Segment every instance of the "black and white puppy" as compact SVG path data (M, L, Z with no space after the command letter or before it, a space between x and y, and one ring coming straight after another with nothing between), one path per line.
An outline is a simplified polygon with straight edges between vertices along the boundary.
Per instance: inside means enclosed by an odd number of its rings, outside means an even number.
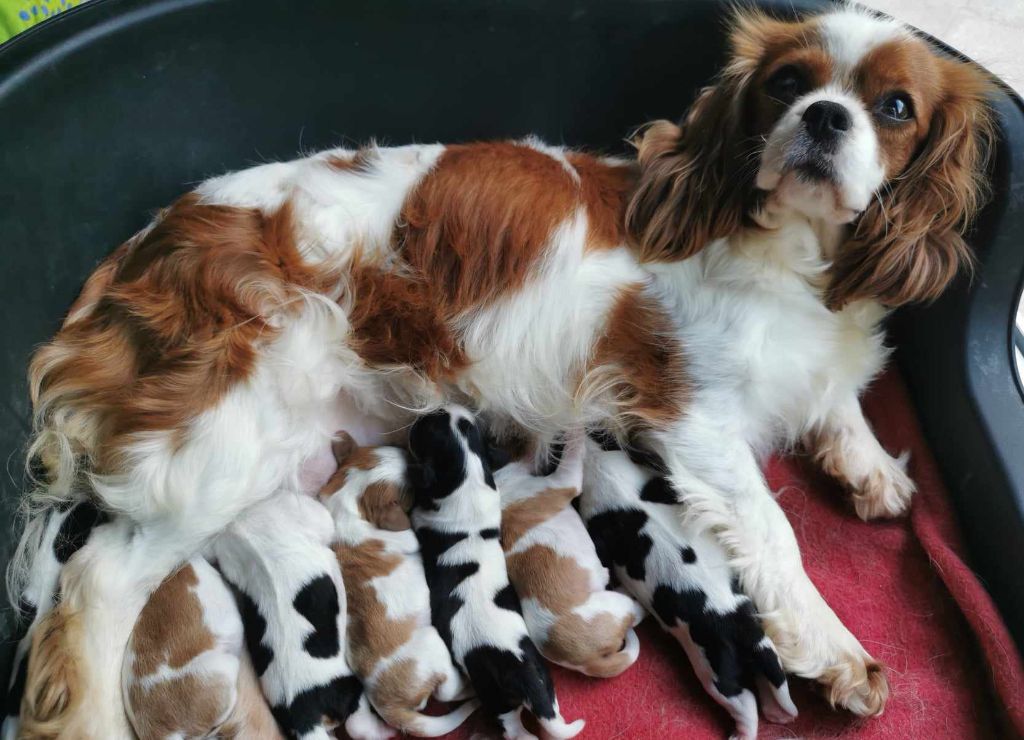
M620 583L681 643L706 691L731 714L736 723L736 738L751 740L757 736L758 719L757 702L750 687L756 685L765 717L774 722L787 722L798 715L774 646L764 633L749 597L739 592L723 550L711 535L687 522L668 479L647 468L639 466L622 450L606 449L588 439L580 513L605 565L612 569Z
M38 553L30 560L33 569L26 574L17 632L18 642L15 652L12 673L9 677L5 713L0 734L1 740L13 740L18 737L20 725L19 716L22 699L26 688L30 648L37 626L53 608L59 596L59 578L62 567L88 540L94 528L109 521L109 516L90 501L84 501L64 509L55 509L39 522L39 529L22 539L22 546L31 547Z
M338 560L329 545L334 537L334 522L329 512L313 499L300 493L282 492L248 510L217 537L209 551L227 581L234 587L241 612L247 646L262 687L274 715L286 735L297 740L329 740L331 728L341 724L354 740L377 740L394 735L371 712L360 682L350 669L344 649L347 623L345 596Z
M409 474L414 497L412 523L420 543L423 562L431 596L432 621L452 654L453 659L467 674L484 708L500 719L505 738L523 740L534 738L522 724L521 711L525 707L534 713L544 731L556 738L572 738L584 728L583 719L568 724L560 713L551 678L522 617L519 599L508 579L504 554L500 544L501 504L479 428L470 412L458 406L450 406L417 420L410 431L409 447L412 458Z

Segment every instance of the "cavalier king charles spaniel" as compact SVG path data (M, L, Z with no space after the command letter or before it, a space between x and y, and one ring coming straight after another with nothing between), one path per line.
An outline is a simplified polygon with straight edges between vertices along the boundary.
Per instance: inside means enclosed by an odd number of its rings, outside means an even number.
M945 54L898 23L857 10L841 9L790 23L742 10L731 23L729 61L679 124L656 121L637 136L637 161L606 158L529 140L331 151L215 177L176 201L96 268L56 336L37 351L29 373L35 413L34 468L46 471L32 496L37 510L91 498L114 518L65 564L49 642L66 635L64 660L29 665L29 684L42 694L22 706L49 707L45 722L72 737L131 737L120 699L121 664L132 626L152 590L249 506L282 490L316 491L333 470L332 433L343 428L362 445L396 440L415 416L453 400L471 406L499 436L525 432L540 442L583 423L660 457L689 516L715 534L759 613L787 671L821 682L832 702L862 716L879 714L889 694L885 673L830 609L804 572L794 533L758 465L765 453L801 442L850 491L863 518L900 515L915 490L903 457L893 457L878 443L863 415L857 397L886 361L882 322L891 307L936 298L972 256L962 236L984 199L986 159L994 131L983 71ZM41 516L29 524L21 552L32 553ZM14 583L31 573L31 557L15 562Z

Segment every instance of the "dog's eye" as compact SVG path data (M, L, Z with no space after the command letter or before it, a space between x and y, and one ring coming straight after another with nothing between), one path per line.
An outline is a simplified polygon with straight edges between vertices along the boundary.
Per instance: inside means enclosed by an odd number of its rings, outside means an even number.
M766 92L772 97L786 104L790 104L807 91L807 83L803 72L797 67L793 65L785 65L773 73L765 83Z
M901 122L909 120L913 115L912 103L910 97L905 93L893 93L883 98L877 107L878 115L886 119L897 122Z

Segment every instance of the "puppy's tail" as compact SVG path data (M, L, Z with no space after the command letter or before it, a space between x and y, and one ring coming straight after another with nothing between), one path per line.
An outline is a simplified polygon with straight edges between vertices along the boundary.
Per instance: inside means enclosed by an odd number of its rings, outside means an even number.
M556 703L555 706L555 718L549 718L537 717L539 723L545 732L552 737L561 740L575 737L578 734L584 729L585 722L582 718L568 724L561 714Z
M385 719L393 726L408 734L419 737L437 737L453 731L461 725L480 705L478 700L473 699L464 703L448 714L439 716L430 716L405 708L394 708L385 715Z

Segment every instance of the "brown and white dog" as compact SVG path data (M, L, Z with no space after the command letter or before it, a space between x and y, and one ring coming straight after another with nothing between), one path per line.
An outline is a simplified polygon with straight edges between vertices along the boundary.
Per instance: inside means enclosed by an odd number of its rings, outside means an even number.
M31 450L48 473L38 503L81 497L80 487L130 523L131 536L105 537L64 576L63 617L86 642L66 642L66 656L89 679L67 688L76 700L60 719L80 736L115 737L124 725L110 699L119 690L118 670L134 619L109 620L105 604L142 608L149 591L245 508L283 488L318 490L333 430L346 429L365 444L451 397L467 401L494 424L526 428L543 439L584 424L631 436L661 456L690 510L724 545L788 671L822 682L831 701L864 716L882 712L888 693L884 672L832 612L803 571L796 541L758 466L763 453L801 440L853 492L857 511L866 518L903 513L914 488L904 464L881 447L862 415L857 396L885 362L882 321L888 307L937 297L970 256L962 235L983 200L986 146L993 133L984 72L938 52L898 23L855 10L841 9L792 23L743 12L732 23L730 63L678 124L657 121L639 138L637 163L606 159L527 141L332 151L210 179L174 203L96 269L56 337L37 351L30 372L37 433Z
M430 716L420 712L432 696L444 702L464 697L468 687L452 660L448 650L431 621L430 597L417 539L406 511L412 504L406 488L407 464L404 451L394 447L358 447L345 432L333 447L340 467L321 491L321 500L334 517L337 540L335 546L347 598L348 621L347 638L349 663L362 683L371 705L390 726L413 736L434 737L454 731L479 705L473 699L445 716Z
M534 476L531 463L524 460L510 463L493 473L502 501L501 544L505 554L509 579L520 597L524 620L539 651L546 659L593 677L617 676L632 665L639 656L639 640L633 628L646 616L643 608L626 594L608 589L609 571L601 562L581 518L570 503L581 494L583 481L584 443L582 434L566 443L557 470L546 476Z
M163 582L147 602L133 631L123 670L125 707L139 740L167 740L214 737L266 740L283 738L260 689L254 669L244 647L242 621L230 591L215 569L198 556Z

